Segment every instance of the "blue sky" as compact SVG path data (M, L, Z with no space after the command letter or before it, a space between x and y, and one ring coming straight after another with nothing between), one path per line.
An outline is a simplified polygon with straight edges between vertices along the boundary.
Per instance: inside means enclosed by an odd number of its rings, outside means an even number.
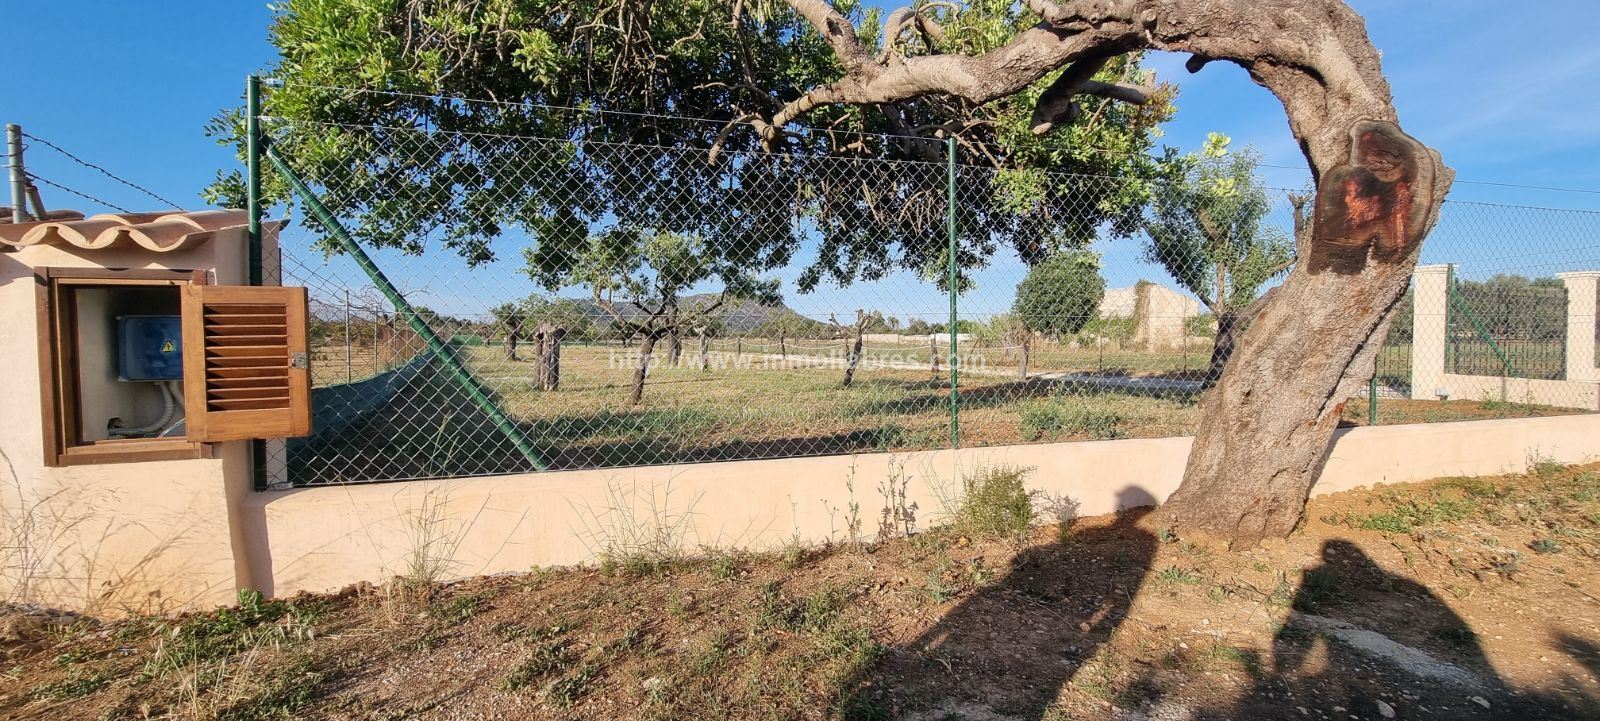
M59 0L49 3L9 3L0 57L7 78L0 86L0 117L192 208L204 205L196 195L219 168L234 167L232 155L203 136L203 124L220 108L237 103L247 74L269 62L275 53L266 40L270 14L264 3L175 0L159 3ZM1492 0L1356 0L1383 57L1404 125L1410 133L1441 151L1463 180L1600 190L1600 134L1593 128L1600 111L1600 47L1589 37L1600 22L1600 4L1581 0L1543 0L1537 13L1508 12ZM1301 187L1304 167L1275 99L1235 67L1218 62L1193 77L1182 70L1183 57L1158 55L1151 62L1162 78L1180 83L1179 117L1166 128L1166 141L1184 149L1195 149L1208 131L1221 131L1262 151L1269 166L1262 171L1271 186ZM1600 268L1599 240L1578 237L1600 225L1586 216L1545 216L1474 210L1495 218L1512 244L1557 243L1543 261L1503 266L1541 272L1568 269L1572 263ZM129 208L148 209L159 203L48 150L29 149L29 167L41 176ZM1600 211L1600 193L1555 192L1458 182L1451 199ZM905 312L942 306L909 278L879 288L850 290L829 301L804 301L812 312L845 311L880 294L913 293ZM1160 271L1138 262L1134 242L1104 250L1108 280L1114 287L1144 276L1160 282ZM1517 250L1479 234L1442 249L1453 260L1477 258L1485 270ZM1017 267L1002 260L984 278L996 298L1007 296ZM94 211L107 209L42 187L48 205ZM1543 235L1529 233L1528 223L1558 228Z

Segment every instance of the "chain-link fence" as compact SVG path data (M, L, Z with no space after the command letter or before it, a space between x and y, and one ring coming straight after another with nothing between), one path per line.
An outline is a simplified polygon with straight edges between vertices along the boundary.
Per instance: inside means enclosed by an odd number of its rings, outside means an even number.
M314 436L269 445L268 480L297 485L879 451L1188 434L1198 423L1198 402L1261 297L1293 264L1304 193L1263 187L1225 163L1201 163L1167 177L1105 177L995 168L978 149L925 144L925 161L616 143L576 134L559 138L272 120L273 152L323 206L324 216L298 205L269 278L309 288L312 300ZM1344 410L1349 424L1441 421L1594 411L1594 279L1553 274L1599 268L1600 214L1449 202L1425 248L1424 263L1455 264L1435 287L1426 266L1394 315L1371 385ZM358 245L383 277L364 269L350 251Z

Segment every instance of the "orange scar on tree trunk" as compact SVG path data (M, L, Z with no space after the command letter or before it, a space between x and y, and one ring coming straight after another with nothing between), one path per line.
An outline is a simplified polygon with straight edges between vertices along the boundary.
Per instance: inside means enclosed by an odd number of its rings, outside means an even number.
M1431 200L1428 190L1419 198L1414 188L1431 188L1431 178L1418 178L1428 165L1427 149L1390 122L1364 121L1352 127L1350 161L1329 171L1319 187L1314 216L1314 228L1309 261L1309 272L1360 273L1369 262L1394 263L1405 257L1425 231L1425 217Z

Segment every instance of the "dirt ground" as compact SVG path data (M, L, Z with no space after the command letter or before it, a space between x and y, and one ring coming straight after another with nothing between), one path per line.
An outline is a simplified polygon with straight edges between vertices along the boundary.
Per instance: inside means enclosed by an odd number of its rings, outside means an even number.
M760 555L726 553L686 560L672 553L619 555L597 568L542 571L438 585L411 579L280 601L255 600L214 613L52 627L45 616L11 614L0 627L0 719L275 718L346 719L902 719L952 721L1099 719L1600 719L1600 465L1566 467L1545 463L1528 474L1372 488L1313 500L1302 528L1290 538L1245 553L1206 548L1170 534L1150 508L1072 520L1068 503L1038 503L1040 510L1071 522L986 538L963 526L938 527L894 540Z

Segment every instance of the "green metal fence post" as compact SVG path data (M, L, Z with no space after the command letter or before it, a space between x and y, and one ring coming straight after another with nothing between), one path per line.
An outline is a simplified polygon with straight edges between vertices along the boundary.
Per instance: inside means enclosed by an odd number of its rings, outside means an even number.
M252 286L260 286L264 283L261 225L263 213L261 205L261 140L259 119L261 114L260 77L252 73L247 79L246 100L246 161L247 265L248 283ZM267 488L266 446L263 440L251 440L250 444L252 483L257 490Z
M247 210L247 244L249 285L258 286L263 283L261 222L262 212L260 195L261 187L261 148L259 118L261 113L260 98L261 79L253 74L248 77L246 98L247 106L246 132Z
M1445 288L1446 292L1445 317L1444 321L1446 337L1445 350L1445 373L1455 373L1455 344L1452 313L1453 301L1455 296L1454 281L1454 264L1446 264L1446 271Z
M947 253L949 306L949 339L950 403L951 409L950 432L952 449L959 448L958 337L958 292L956 190L957 175L956 158L956 140L951 136L947 141L947 207L948 249Z
M1377 411L1378 397L1376 374L1376 370L1369 382L1368 426L1374 426L1378 425L1378 415Z
M295 193L301 197L309 210L362 269L407 322L408 326L422 338L430 349L481 410L492 419L496 426L537 470L546 470L549 464L516 425L493 401L448 346L421 317L375 263L347 232L335 216L320 201L316 195L288 165L274 147L267 145L265 155L289 183Z

